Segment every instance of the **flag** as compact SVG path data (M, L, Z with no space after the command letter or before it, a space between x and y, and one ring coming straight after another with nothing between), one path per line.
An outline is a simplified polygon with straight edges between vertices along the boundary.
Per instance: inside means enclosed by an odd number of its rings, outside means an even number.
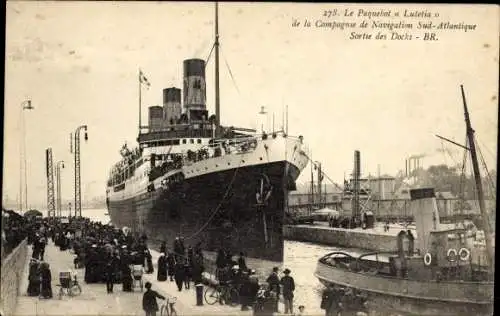
M150 83L146 77L144 75L142 71L142 70L139 69L139 79L140 83L145 84L148 89L150 87Z

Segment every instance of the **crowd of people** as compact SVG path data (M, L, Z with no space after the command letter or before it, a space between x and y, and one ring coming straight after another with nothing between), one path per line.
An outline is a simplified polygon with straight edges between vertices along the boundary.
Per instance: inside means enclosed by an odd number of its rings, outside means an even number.
M2 260L9 254L26 238L28 229L28 222L26 218L13 211L2 209L2 243L1 256Z
M107 292L112 294L114 284L122 282L122 290L127 292L132 291L134 274L131 268L140 266L144 273L151 274L155 272L151 253L148 247L148 239L146 235L135 234L126 229L120 229L84 218L73 218L65 223L58 220L9 216L8 229L3 229L3 238L10 242L3 246L12 248L25 238L33 250L29 266L29 274L28 295L49 299L52 298L52 275L49 263L45 261L45 247L50 239L62 251L74 251L74 269L85 268L84 279L86 283L106 283ZM218 252L215 262L215 276L221 286L231 286L238 290L238 302L241 306L241 310L248 310L252 308L254 315L271 315L278 312L278 302L281 297L285 305L284 314L304 315L305 306L299 305L298 312L294 314L294 300L295 282L289 269L284 269L280 277L279 267L275 267L265 281L260 283L255 271L247 266L245 255L241 251L236 261L231 253L222 249ZM202 274L210 263L204 257L200 243L186 247L183 238L179 236L175 238L170 248L165 240L160 246L160 256L157 262L157 282L175 281L178 291L190 289L191 281L195 284L203 282ZM327 316L348 315L349 306L366 307L366 299L351 290L332 286L324 290L321 306ZM147 281L144 310L150 316L156 305L152 303L153 296L158 297L151 289L151 284ZM221 300L221 304L228 303Z

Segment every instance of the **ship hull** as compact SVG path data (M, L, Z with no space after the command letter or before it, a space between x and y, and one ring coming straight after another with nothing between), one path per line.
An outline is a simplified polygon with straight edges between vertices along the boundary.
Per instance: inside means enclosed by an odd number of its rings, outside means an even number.
M236 255L242 250L249 257L280 262L283 260L283 222L287 195L287 191L295 189L295 182L301 171L293 164L284 160L267 163L223 170L185 179L166 188L162 187L127 199L108 201L108 208L112 223L118 227L126 226L139 233L146 233L150 241L157 243L165 240L171 249L175 237L184 237L185 245L194 246L199 243L204 250L215 251L222 248Z
M368 294L370 305L377 310L384 310L398 311L415 315L437 316L476 315L491 315L493 300L494 285L490 282L448 282L426 281L403 279L350 271L330 266L322 263L318 263L315 275L324 286L338 285L352 288Z

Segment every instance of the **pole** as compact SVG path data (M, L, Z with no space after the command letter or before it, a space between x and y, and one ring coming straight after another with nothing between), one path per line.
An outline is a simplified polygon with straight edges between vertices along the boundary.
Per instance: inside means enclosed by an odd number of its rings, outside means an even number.
M29 210L28 209L28 200L27 169L27 165L26 142L26 125L25 121L24 110L32 110L35 108L31 104L31 100L27 99L21 103L21 121L22 129L21 131L22 135L21 148L20 162L21 166L20 167L21 171L20 182L21 182L20 187L20 200L21 212L22 214L23 201L24 203L25 211ZM22 187L22 183L24 177L24 201L23 200ZM22 172L25 172L23 177Z
M61 216L62 212L62 206L61 187L61 165L62 163L62 168L64 168L64 161L58 161L56 165L56 174L57 184L56 188L57 194L57 213L59 217Z
M216 127L219 128L221 120L220 117L220 105L219 82L219 42L218 19L218 3L216 0L215 7L215 44L214 42L215 50L215 96L216 118Z
M59 185L60 179L59 172L60 172L58 164L56 164L56 170L55 168L56 178L56 215L55 213L54 217L59 217L60 210L59 199Z
M25 195L24 193L25 205L25 210L28 211L28 192L27 173L27 162L26 143L26 134L25 125L25 121L23 118L23 125L24 129L23 134L23 148L24 156L23 154L24 164L24 187ZM23 117L24 119L24 114Z
M471 125L464 92L462 84L461 87L461 91L463 100L465 121L466 123L467 134L473 167L475 181L476 183L476 189L484 228L488 260L490 264L490 271L494 271L494 253L491 240L491 230L488 211L486 209L484 201L484 196L482 184L478 162L474 138L474 131Z
M24 167L23 161L24 149L24 113L23 108L21 108L20 115L21 135L21 139L19 143L19 169L20 173L19 178L19 207L21 214L23 214L23 210L24 198L23 190L24 174L23 175Z
M142 91L141 75L141 71L139 68L139 76L138 80L139 90L138 98L139 97L138 103L139 103L138 116L139 126L138 125L139 132L139 136L141 132L141 117L142 99Z
M80 125L75 131L75 135L74 146L75 144L74 153L74 158L75 180L75 190L74 194L75 202L75 217L81 217L81 170L80 147L80 132L83 128L85 132L85 140L87 140L87 125Z

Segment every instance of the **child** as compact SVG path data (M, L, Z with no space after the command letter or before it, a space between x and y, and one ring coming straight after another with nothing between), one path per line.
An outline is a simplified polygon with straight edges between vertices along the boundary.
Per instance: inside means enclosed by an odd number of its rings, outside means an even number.
M145 311L146 315L147 316L155 316L157 311L159 310L156 298L161 298L159 299L165 300L165 297L159 294L155 291L151 289L152 285L150 282L146 282L145 285L146 291L143 296L143 310Z

